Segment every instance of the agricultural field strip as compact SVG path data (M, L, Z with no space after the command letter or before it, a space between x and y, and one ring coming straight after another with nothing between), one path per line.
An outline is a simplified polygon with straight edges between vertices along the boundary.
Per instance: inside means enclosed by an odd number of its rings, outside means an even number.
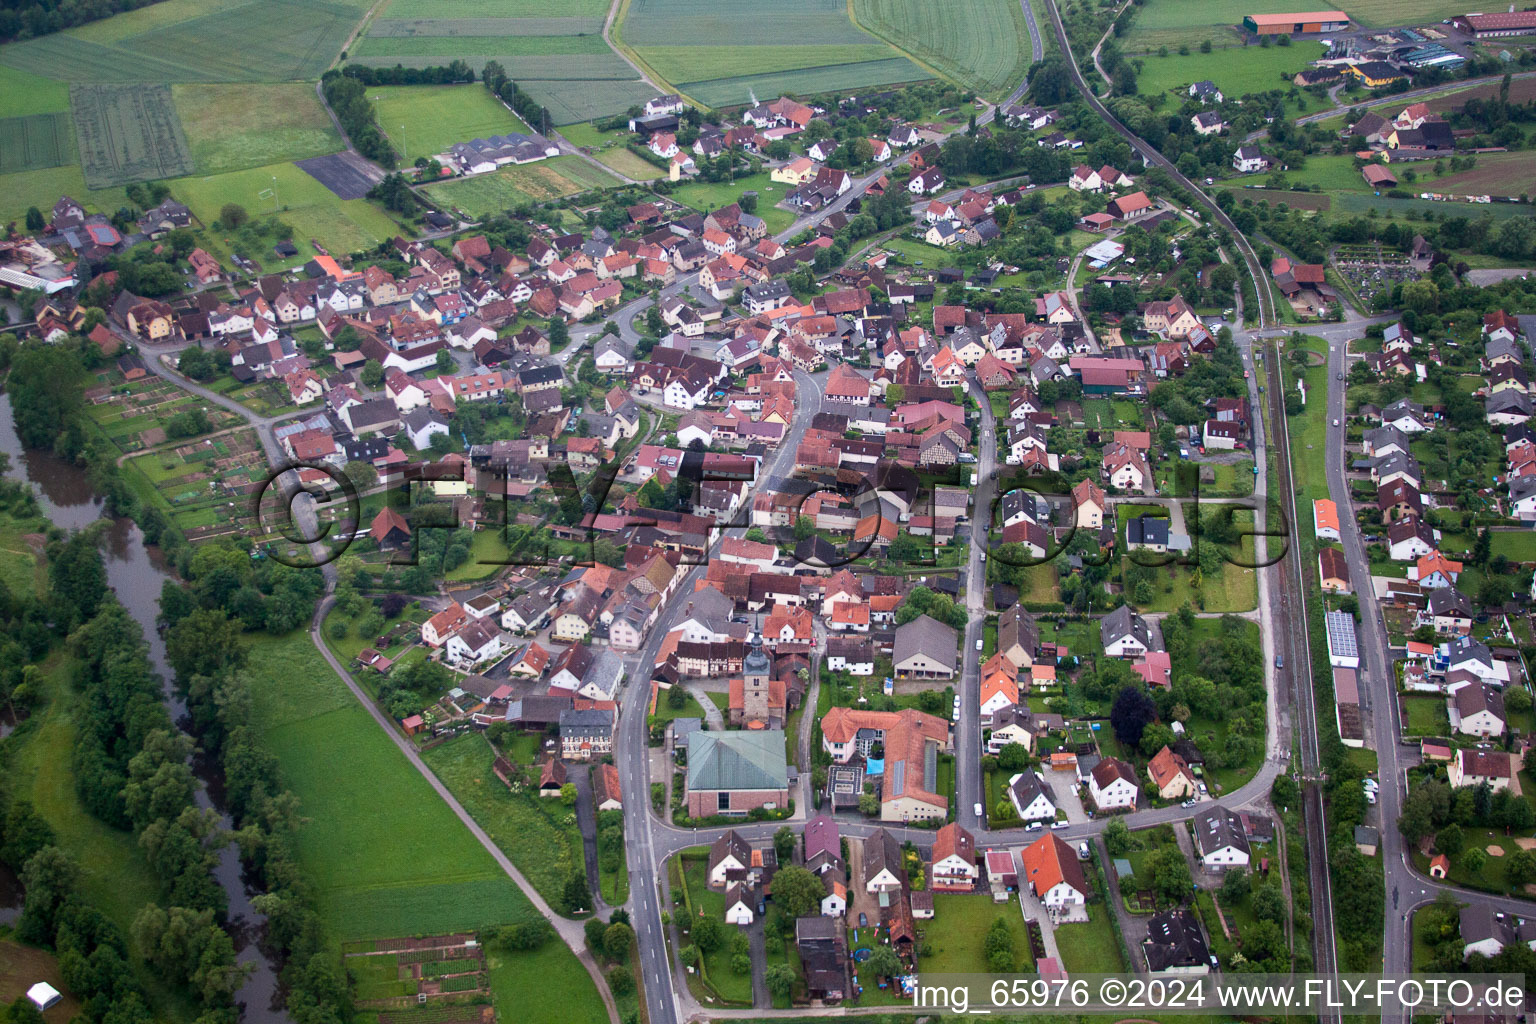
M427 18L404 20L378 20L369 27L368 37L375 38L410 37L573 36L602 32L603 18L561 17L538 18Z
M1000 98L1020 82L1029 62L1027 30L1020 5L1012 0L969 0L960 7L927 3L922 0L853 0L853 13L857 22L955 80L984 93Z
M76 159L74 141L69 115L60 113L49 113L0 118L0 173L46 169L74 163Z
M932 76L905 56L878 61L868 61L855 65L805 69L738 77L722 78L687 84L687 93L700 101L715 106L747 102L754 91L758 96L785 94L808 95L826 92L928 80Z
M61 33L0 48L0 63L48 77L67 67L72 82L154 82L315 80L333 61L360 18L357 8L323 0L252 0L171 23L154 22L150 29L100 43L73 33Z
M194 166L168 84L133 87L102 85L78 85L71 87L71 101L80 157L88 186L96 189L141 180L172 178L192 173Z
M570 54L610 54L600 35L580 35L496 36L421 35L405 36L368 36L352 51L356 57L399 56L434 56L452 59L468 54L495 53L504 57L527 56L552 56Z

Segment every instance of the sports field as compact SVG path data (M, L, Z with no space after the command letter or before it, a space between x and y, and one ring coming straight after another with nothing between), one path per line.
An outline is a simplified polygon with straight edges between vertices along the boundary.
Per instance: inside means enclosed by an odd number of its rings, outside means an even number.
M295 160L334 152L342 148L342 142L311 85L299 83L207 84L173 86L172 94L197 173L210 174L262 165L285 159ZM260 117L251 117L251 111L261 111Z
M251 661L254 722L267 748L277 757L284 783L294 792L309 826L301 829L296 846L302 865L315 884L318 906L331 937L342 940L388 936L440 933L529 919L534 908L322 660L303 631L280 639L254 638Z
M45 77L64 76L79 82L204 82L316 80L338 54L367 6L355 0L249 0L243 3L200 4L189 0L171 0L87 26L0 48L0 63Z
M527 131L521 120L478 83L473 85L376 87L368 90L368 97L374 104L378 121L395 146L405 154L409 163L420 156L441 153L454 144L492 135Z
M1235 99L1247 94L1290 87L1290 79L1325 51L1318 42L1298 42L1286 47L1268 47L1250 46L1238 51L1229 51L1208 55L1195 52L1188 55L1171 54L1166 57L1152 55L1142 58L1143 66L1137 78L1140 93L1148 97L1171 89L1185 92L1196 81L1208 79L1214 82L1227 98Z
M783 92L801 95L927 79L933 76L888 44L853 24L843 0L783 0L772 5L721 4L713 0L632 0L621 27L623 41L657 77L678 87L696 100L714 106L749 103L753 94L763 101Z
M1214 4L1207 0L1148 0L1138 8L1131 29L1121 42L1126 52L1146 52L1164 45L1172 49L1184 43L1194 48L1206 38L1219 45L1235 43L1238 35L1232 30L1246 14L1285 13L1318 10L1320 5L1303 0L1259 0L1239 6ZM1370 27L1426 24L1466 12L1466 4L1447 0L1360 0L1345 7L1346 13L1359 24Z
M63 112L0 118L0 173L46 169L72 163L76 160L73 136L69 116Z
M540 203L590 189L615 185L620 182L578 157L566 156L533 164L508 166L493 172L455 181L450 181L426 187L425 191L438 203L461 209L476 219L527 203Z
M181 176L194 170L191 155L179 121L169 85L96 85L71 86L71 104L81 163L89 188L102 188L137 181Z
M294 242L306 256L313 252L307 242L314 238L332 252L348 253L371 247L399 233L401 228L378 207L364 199L340 200L321 183L291 163L285 162L209 176L188 177L169 182L173 195L188 205L205 225L214 223L223 204L233 202L243 205L254 218L274 213L274 200L269 192L275 190L279 216L295 228ZM220 238L209 238L210 251L219 248Z
M858 24L964 86L996 100L1011 92L1022 80L1032 55L1021 7L1015 0L965 0L943 5L914 0L853 0L853 15Z

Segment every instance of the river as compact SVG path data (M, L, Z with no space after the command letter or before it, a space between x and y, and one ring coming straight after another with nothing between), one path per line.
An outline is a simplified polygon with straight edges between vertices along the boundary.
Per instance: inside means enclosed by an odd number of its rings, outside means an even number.
M162 679L166 706L178 727L186 728L185 708L174 692L163 639L157 630L158 600L164 582L173 578L153 561L134 522L116 518L104 538L103 551L109 584L118 599L140 625L148 644L151 663ZM213 875L228 893L228 930L234 941L239 962L251 965L252 972L236 997L247 1024L277 1024L289 1021L274 966L258 947L266 919L252 908L236 845L231 841L222 849ZM0 449L11 457L9 477L32 483L45 516L56 525L72 530L84 528L102 517L102 503L80 468L47 454L24 449L14 429L9 397L0 393ZM221 804L222 778L216 766L194 756L193 767L202 784L195 796L197 806L218 811L222 828L231 829L233 824ZM0 874L0 921L6 920L8 902L14 906L21 890L7 874Z

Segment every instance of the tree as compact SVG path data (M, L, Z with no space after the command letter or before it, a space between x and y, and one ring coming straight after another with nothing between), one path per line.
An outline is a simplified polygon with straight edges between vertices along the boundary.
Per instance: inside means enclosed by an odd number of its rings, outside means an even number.
M439 373L448 373L454 369L456 364L451 351L447 348L438 349L435 359L435 367Z
M1138 747L1146 726L1155 720L1157 713L1156 704L1140 684L1132 684L1122 688L1116 696L1111 712L1111 723L1118 740L1126 746Z
M867 963L867 967L875 977L887 979L897 977L905 971L900 959L892 948L887 945L880 945L874 949Z
M1262 921L1272 921L1278 924L1283 923L1286 910L1285 900L1279 885L1271 884L1261 887L1253 893L1251 904L1254 916Z
M621 961L625 959L634 943L635 935L631 926L622 922L610 924L604 932L603 945L604 950L610 958Z
M1027 768L1031 760L1031 756L1027 748L1021 743L1006 743L1000 750L998 756L998 764L1001 769L1010 773L1019 772Z
M584 871L579 870L572 873L562 891L562 899L568 913L574 913L591 908L593 902Z
M1186 859L1177 846L1164 846L1147 855L1144 861L1144 869L1151 877L1154 892L1169 902L1176 903L1181 901L1191 892L1192 878Z
M555 316L548 321L546 333L552 350L563 348L569 342L570 338L568 327L563 317Z
M364 364L360 374L360 379L364 386L372 390L376 390L382 385L384 378L384 370L382 366L377 360L369 359Z
M1520 684L1509 688L1504 695L1505 707L1508 714L1520 716L1531 710L1533 704L1531 693Z
M46 226L46 222L44 216L36 206L28 207L25 217L25 221L26 229L30 232L37 232L43 230Z
M378 483L378 472L370 463L354 460L345 464L344 473L357 489L361 493L372 489Z
M1005 920L999 917L994 919L984 941L984 952L989 970L995 973L1011 973L1016 967L1016 950L1012 932Z
M796 836L793 830L787 826L783 826L774 833L773 841L778 864L789 864L796 845Z
M219 220L228 231L237 229L249 221L249 214L241 204L231 202L223 205L220 210Z
M719 919L712 917L703 917L692 924L692 936L693 942L701 952L707 955L719 949L724 945L725 937L722 923Z
M1480 874L1486 865L1487 855L1483 849L1473 847L1465 852L1462 859L1463 865L1468 873L1474 877Z
M818 908L825 893L825 888L819 877L806 868L794 865L780 868L773 878L773 900L792 918L810 915Z
M679 959L685 967L690 968L696 966L700 959L700 949L695 945L691 944L682 948L679 952Z
M1220 891L1221 901L1229 906L1239 903L1249 892L1250 886L1246 870L1240 867L1236 867L1229 870L1223 879Z
M1435 838L1435 846L1438 851L1449 856L1454 856L1460 853L1465 843L1465 837L1463 831L1459 825L1452 823L1439 831Z
M570 807L574 806L578 798L578 793L577 788L574 783L567 782L560 787L560 799L563 805Z
M792 993L796 979L796 973L787 963L779 962L774 962L767 967L765 973L765 982L770 992L780 999L787 999Z
M17 934L25 941L40 945L53 945L60 917L66 905L74 898L79 879L79 870L75 862L57 846L44 846L28 860L21 873L25 894L22 914L17 926Z
M867 817L871 817L880 813L880 799L872 793L861 793L859 797L858 804L859 810L861 814Z
M793 525L793 536L796 541L804 541L815 535L815 521L810 517L802 515L797 517Z
M1109 821L1104 829L1103 837L1110 856L1123 856L1131 850L1131 840L1128 827L1122 819L1114 818Z
M605 976L609 986L613 993L620 996L625 995L632 991L634 987L634 976L629 968L619 965L610 969Z

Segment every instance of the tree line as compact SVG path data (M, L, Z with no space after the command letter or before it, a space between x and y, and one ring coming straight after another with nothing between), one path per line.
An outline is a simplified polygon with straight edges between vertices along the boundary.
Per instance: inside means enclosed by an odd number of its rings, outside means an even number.
M397 164L397 156L387 137L378 124L373 106L366 96L367 84L358 77L332 69L322 77L322 89L327 103L335 114L352 145L365 157L388 169L393 169Z
M160 0L45 0L0 0L0 43L36 38L147 6Z
M107 826L134 834L161 889L156 900L141 907L131 926L134 945L157 972L195 997L209 1022L235 1021L234 997L247 971L236 963L233 941L221 925L226 912L225 892L211 876L218 850L228 841L215 812L197 809L194 799L196 784L188 763L193 743L171 722L138 625L109 593L98 543L99 527L54 540L48 547L50 592L45 605L55 636L39 633L26 602L9 602L8 612L19 614L29 676L60 634L73 657L72 686L79 693L76 742L71 758L76 792L87 812ZM22 940L57 951L63 982L81 999L85 1020L132 1024L154 1020L129 958L128 936L81 895L81 867L60 844L50 825L23 799L13 799L0 822L0 858L19 871L26 893L17 933Z

